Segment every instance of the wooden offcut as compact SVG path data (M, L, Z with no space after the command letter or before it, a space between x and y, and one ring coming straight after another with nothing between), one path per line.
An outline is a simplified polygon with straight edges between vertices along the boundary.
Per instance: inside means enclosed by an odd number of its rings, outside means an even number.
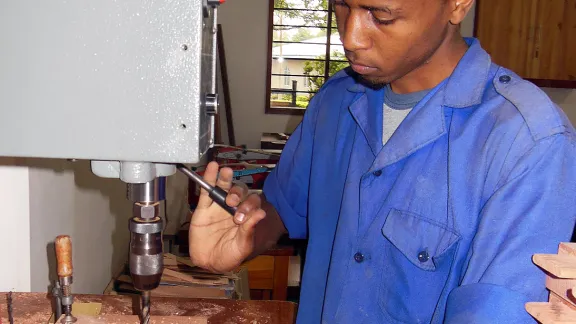
M576 258L572 256L568 255L544 254L535 254L533 258L534 263L558 278L571 279L576 278Z
M546 272L546 287L550 292L548 302L532 302L526 303L525 308L529 314L542 324L576 324L576 297L574 291L576 288L576 244L572 243L560 243L558 250L558 254L535 254L532 259L536 265Z

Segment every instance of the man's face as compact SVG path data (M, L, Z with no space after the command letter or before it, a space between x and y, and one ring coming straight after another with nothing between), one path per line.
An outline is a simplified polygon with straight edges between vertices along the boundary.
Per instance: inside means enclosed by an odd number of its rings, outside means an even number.
M343 43L346 54L352 68L366 80L374 84L382 84L392 82L419 68L427 62L440 46L448 33L451 10L450 6L451 0L333 0L338 26L338 30Z

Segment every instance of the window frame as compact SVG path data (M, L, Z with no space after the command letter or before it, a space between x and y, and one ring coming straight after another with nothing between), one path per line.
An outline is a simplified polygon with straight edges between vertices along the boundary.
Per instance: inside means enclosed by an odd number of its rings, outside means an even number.
M275 8L274 0L269 0L268 34L268 43L267 66L265 104L265 114L294 115L304 115L307 108L294 108L290 107L274 108L271 107L272 86L272 61L274 38L274 16L275 10L281 8ZM331 60L331 43L332 31L336 28L332 26L335 21L334 10L330 0L329 1L328 10L289 9L287 10L308 11L317 11L326 12L327 16L326 27L326 51L324 60L306 59L304 61L320 61L325 62L324 74L319 76L324 78L325 82L329 78L330 64L332 62L340 62L337 60ZM298 27L307 27L305 26L295 26ZM292 42L295 43L304 43L302 42ZM275 74L273 75L277 76L280 74Z

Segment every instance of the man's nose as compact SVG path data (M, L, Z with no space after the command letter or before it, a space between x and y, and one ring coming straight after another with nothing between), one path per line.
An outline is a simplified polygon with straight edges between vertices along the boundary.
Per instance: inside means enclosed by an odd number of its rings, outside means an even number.
M361 16L362 12L352 10L346 20L345 25L344 35L341 35L341 39L345 50L347 51L354 52L360 50L364 50L368 49L372 46L372 42L368 34L366 29L365 18Z

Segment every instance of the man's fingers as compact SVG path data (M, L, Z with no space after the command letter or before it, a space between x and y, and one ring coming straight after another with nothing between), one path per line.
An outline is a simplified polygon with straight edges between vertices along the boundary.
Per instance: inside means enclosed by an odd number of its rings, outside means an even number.
M215 185L218 175L218 171L219 165L215 162L210 162L207 166L204 173L204 180L208 183L213 186ZM212 200L209 196L208 191L201 189L198 203L197 208L208 208L212 204Z
M266 217L265 211L261 209L257 209L248 213L243 224L240 225L238 231L240 242L252 242L252 237L254 234L256 225L263 219Z
M233 172L234 171L230 168L222 168L219 173L218 178L216 185L226 191L229 191L232 186Z
M251 212L260 208L261 202L260 197L255 194L251 195L243 202L238 206L236 214L234 216L234 222L238 225L240 225L247 221L248 217Z
M238 183L238 182L234 184L230 190L226 199L226 203L230 206L235 207L239 205L248 194L249 190L249 188L243 183Z

